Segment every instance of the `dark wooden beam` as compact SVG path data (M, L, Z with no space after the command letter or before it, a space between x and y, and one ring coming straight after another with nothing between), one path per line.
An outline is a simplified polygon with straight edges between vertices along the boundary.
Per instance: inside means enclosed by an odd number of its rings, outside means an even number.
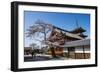
M85 58L85 49L83 44L83 50L84 60Z

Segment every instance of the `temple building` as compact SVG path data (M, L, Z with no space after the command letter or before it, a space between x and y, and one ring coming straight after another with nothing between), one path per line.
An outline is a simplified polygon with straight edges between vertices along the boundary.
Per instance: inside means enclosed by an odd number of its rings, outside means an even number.
M52 45L54 50L53 54L57 56L63 56L70 59L89 59L90 57L90 39L86 39L87 35L84 35L84 33L86 30L81 27L78 27L71 31L64 30L57 27L53 26L53 29L48 39L49 43L50 41ZM48 54L52 54L52 52L49 48Z

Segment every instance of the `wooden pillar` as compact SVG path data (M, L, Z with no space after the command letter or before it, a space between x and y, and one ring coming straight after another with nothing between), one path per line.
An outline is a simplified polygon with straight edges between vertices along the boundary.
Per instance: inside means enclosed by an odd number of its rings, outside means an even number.
M85 49L83 44L83 50L84 60L85 58Z
M69 52L69 47L67 48L68 50L68 59L70 57Z
M76 54L74 49L75 60L76 58Z

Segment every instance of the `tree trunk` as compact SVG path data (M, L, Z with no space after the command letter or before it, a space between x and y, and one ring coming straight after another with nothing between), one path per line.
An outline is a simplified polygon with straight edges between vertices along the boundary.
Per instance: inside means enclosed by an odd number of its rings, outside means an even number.
M46 43L46 33L44 31L44 43Z
M55 53L54 47L50 47L51 53L53 58L56 58L57 57Z

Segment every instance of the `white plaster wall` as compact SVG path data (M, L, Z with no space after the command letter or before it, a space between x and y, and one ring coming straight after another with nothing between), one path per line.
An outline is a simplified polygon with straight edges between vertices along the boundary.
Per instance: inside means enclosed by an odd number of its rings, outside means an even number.
M83 53L83 47L82 46L79 46L75 47L75 53ZM88 46L84 46L84 49L85 53L90 53L90 47Z

